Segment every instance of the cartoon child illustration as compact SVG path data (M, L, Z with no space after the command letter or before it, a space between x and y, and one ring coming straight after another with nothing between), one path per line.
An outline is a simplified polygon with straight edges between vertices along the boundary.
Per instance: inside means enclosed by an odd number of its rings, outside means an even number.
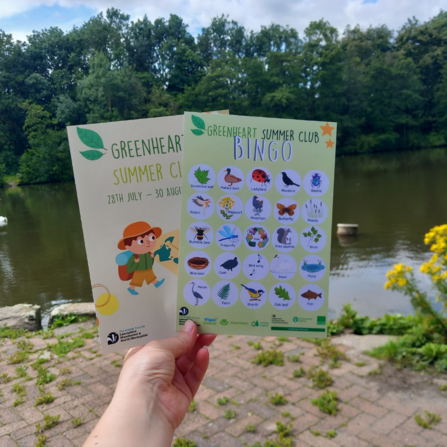
M136 295L140 294L134 289L137 287L142 287L145 280L147 284L153 283L155 287L159 287L165 282L164 278L158 281L153 271L154 257L153 251L156 245L157 238L162 235L162 229L158 227L152 227L146 222L141 221L130 224L126 227L123 233L123 237L119 242L117 247L121 250L127 250L129 257L126 267L128 277L131 281L128 290L132 295Z

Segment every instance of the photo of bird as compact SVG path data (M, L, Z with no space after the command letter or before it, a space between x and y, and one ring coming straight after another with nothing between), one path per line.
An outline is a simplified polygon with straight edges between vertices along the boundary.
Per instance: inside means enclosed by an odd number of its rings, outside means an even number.
M252 199L252 203L254 208L253 210L256 216L260 216L259 215L263 210L263 201L259 200L258 201L258 196L254 196Z
M202 295L195 291L194 290L195 282L192 282L188 284L191 284L192 286L192 292L195 298L196 298L196 302L195 306L197 306L199 302L198 300L200 299L204 300L203 299Z
M249 288L243 284L240 285L245 288L247 290L250 297L250 301L261 301L260 298L260 297L265 291L261 289L260 290L256 290L251 288Z
M238 258L236 257L233 258L235 259L230 259L224 262L220 267L222 267L228 271L233 271L233 269L237 267L238 263Z
M210 206L211 200L209 199L204 199L201 195L200 197L199 195L192 199L192 201L196 206L204 208L203 209L203 216L205 216L206 208Z
M233 186L234 183L238 183L242 181L241 179L231 174L231 170L232 169L228 168L226 170L227 173L224 178L225 182L229 183L228 187L229 186Z
M282 179L285 185L286 186L290 186L294 185L298 187L300 187L301 186L293 182L293 180L288 176L286 172L281 172L282 176Z

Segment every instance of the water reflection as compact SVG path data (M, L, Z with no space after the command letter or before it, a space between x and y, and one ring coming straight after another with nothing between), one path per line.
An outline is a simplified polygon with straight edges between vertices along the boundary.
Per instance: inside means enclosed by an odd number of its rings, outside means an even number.
M405 297L383 289L386 272L394 263L403 262L414 267L417 276L428 290L429 282L418 271L420 264L429 258L428 249L423 243L424 235L430 227L447 222L447 207L443 191L447 191L447 178L444 174L447 167L447 152L444 148L426 151L368 155L337 159L334 204L333 234L335 235L337 223L350 222L359 224L359 234L357 240L350 243L333 236L331 257L330 316L334 317L344 303L352 302L361 313L376 316L389 312L411 313L411 306Z
M444 193L447 189L447 153L444 148L426 151L358 156L337 159L336 170L331 266L330 297L330 318L336 317L344 303L351 302L361 314L379 316L387 312L412 313L407 297L383 289L386 272L395 262L405 262L418 270L419 265L429 257L428 250L423 243L424 235L430 227L447 222L447 209ZM44 314L48 314L53 306L67 302L91 301L91 292L85 250L74 183L27 186L13 189L0 190L0 216L8 217L8 225L0 227L0 307L20 303L35 303L42 306ZM359 236L355 239L343 240L336 237L336 223L359 223ZM425 278L417 273L427 290L429 285Z
M38 185L12 189L0 190L0 215L8 217L8 224L0 228L0 306L28 303L40 304L47 313L54 305L64 302L81 302L91 299L85 250L74 184Z

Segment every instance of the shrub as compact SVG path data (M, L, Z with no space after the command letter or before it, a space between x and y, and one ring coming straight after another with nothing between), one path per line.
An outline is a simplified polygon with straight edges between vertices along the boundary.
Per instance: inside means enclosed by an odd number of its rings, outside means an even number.
M44 447L48 439L46 435L39 435L37 439L37 442L35 443L35 447Z
M15 339L25 336L29 334L27 330L21 329L15 329L7 327L5 323L3 326L0 326L0 338L4 338Z
M27 375L27 366L18 366L20 367L16 367L16 372L18 377L21 378L26 377Z
M259 341L256 343L255 343L252 341L248 341L247 344L252 347L256 350L261 350L262 348L261 342Z
M406 266L402 264L396 264L393 269L387 273L387 281L385 285L385 289L398 291L409 297L414 308L418 315L425 318L432 323L432 326L437 327L438 331L443 337L443 342L447 344L447 321L439 312L435 310L432 304L428 298L428 294L420 289L414 275L412 267ZM420 271L428 276L432 283L432 287L436 292L436 300L444 305L441 312L447 313L447 224L431 228L431 230L425 235L424 243L430 246L430 250L433 254L430 260L422 264Z
M432 425L436 425L441 420L441 416L434 414L436 413L431 413L426 410L425 411L426 417L424 420L421 414L415 414L414 418L417 424L424 428L428 429L432 429Z
M270 395L269 400L272 404L276 406L279 405L284 405L288 402L287 401L283 395L279 393L274 393L276 394Z
M197 402L193 399L190 404L189 408L188 409L189 412L194 412L197 404Z
M52 403L55 399L50 392L45 393L44 386L39 384L38 388L40 393L40 397L35 398L35 405L36 407L40 405Z
M75 315L71 313L70 313L66 315L56 315L52 322L51 329L52 329L65 326L76 323L81 322L88 320L88 317L84 316Z
M225 418L227 419L231 419L235 418L236 414L236 411L231 409L227 409L224 415Z
M265 350L261 352L254 358L253 362L257 365L261 364L265 367L273 364L279 366L284 366L284 354L282 351L275 349L269 350Z
M319 409L324 412L331 415L336 415L339 410L338 405L338 401L337 392L333 391L326 390L326 391L320 394L319 398L315 399L311 401L312 404L318 406Z
M22 397L26 395L26 390L24 385L17 383L12 386L12 390L11 391L15 393L20 397Z
M333 382L333 380L329 374L325 371L314 366L308 372L307 377L312 380L313 387L322 389L327 387L331 385Z
M29 358L29 352L21 350L16 352L10 356L8 357L7 362L9 364L16 364L24 362L28 360Z
M82 424L84 422L85 418L85 417L81 419L82 418L77 417L75 418L71 421L71 422L74 428L76 428Z
M319 356L326 360L326 359L330 359L334 362L335 362L341 359L345 360L347 358L346 354L337 349L336 347L332 345L327 340L322 343L320 347L317 348L317 352Z
M296 378L303 377L306 373L305 369L302 367L301 366L299 370L295 369L293 372L293 377Z
M56 375L52 373L49 372L47 368L40 366L37 369L37 374L38 374L36 382L37 385L43 385L51 382L55 380L56 379Z
M174 447L194 447L196 446L196 442L193 440L187 440L184 438L178 438L174 441L173 446Z
M59 356L64 356L73 350L81 347L85 346L84 340L80 337L74 337L74 338L66 341L60 340L54 344L50 344L49 346L53 353Z

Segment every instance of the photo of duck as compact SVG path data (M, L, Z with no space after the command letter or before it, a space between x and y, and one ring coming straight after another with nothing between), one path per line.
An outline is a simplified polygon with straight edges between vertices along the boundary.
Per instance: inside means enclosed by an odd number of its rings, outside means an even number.
M275 255L272 265L272 272L275 273L296 273L296 265L292 260L288 259L283 255Z
M230 185L227 186L233 186L234 183L238 183L242 181L241 179L231 174L231 170L232 169L228 168L226 169L227 173L224 178L225 182L226 182Z

